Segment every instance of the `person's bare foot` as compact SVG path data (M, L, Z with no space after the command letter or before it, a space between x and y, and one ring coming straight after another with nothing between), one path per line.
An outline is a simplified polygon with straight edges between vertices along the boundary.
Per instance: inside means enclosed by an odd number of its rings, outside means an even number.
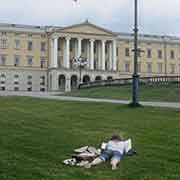
M85 165L83 166L88 169L91 168L91 164L90 163Z
M118 167L114 165L113 167L112 165L112 170L116 170L117 168Z

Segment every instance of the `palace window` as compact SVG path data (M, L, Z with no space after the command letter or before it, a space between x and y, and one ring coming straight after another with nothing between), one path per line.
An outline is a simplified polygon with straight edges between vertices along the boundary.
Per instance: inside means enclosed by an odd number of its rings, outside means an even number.
M5 49L7 48L7 39L1 39L0 42L0 48Z
M19 78L19 75L15 74L17 75L14 75L14 78L17 79Z
M172 51L171 49L170 54L171 59L175 59L175 54L173 50Z
M4 66L5 64L6 66L6 56L4 55L0 55L0 65Z
M152 64L151 63L147 63L147 73L152 73Z
M128 57L130 56L130 49L129 48L125 48L125 56Z
M14 66L19 66L20 62L20 57L15 55L14 58Z
M17 85L20 83L18 81L14 81L14 84Z
M27 79L30 80L32 80L32 76L30 75L28 75Z
M19 91L19 87L14 87L14 91Z
M174 74L175 72L175 64L170 64L170 74Z
M1 74L0 77L0 84L5 84L6 82L6 78L5 74Z
M6 36L7 34L7 32L1 32L2 37L3 36Z
M27 83L28 85L32 85L32 81L28 81Z
M1 74L0 77L1 78L5 78L6 77L5 74Z
M13 34L16 36L20 36L21 34L22 33L17 33L17 32Z
M0 89L0 91L5 91L6 90L5 86L1 86Z
M32 38L32 34L28 34L28 37Z
M162 63L158 63L158 73L162 73L163 69L163 64Z
M151 58L152 56L152 51L153 50L149 49L147 51L147 58Z
M32 77L33 76L29 75L27 77L27 83L28 85L32 85Z
M130 72L130 64L129 63L125 63L125 72Z
M28 91L32 91L32 87L28 87L27 90Z
M33 57L28 57L27 60L27 64L30 66L32 66L33 62Z
M15 40L15 49L20 49L20 40Z
M28 41L28 51L32 51L33 47L33 42L32 41Z
M47 67L46 66L46 62L45 58L41 58L40 63L41 68Z
M41 76L40 79L40 85L44 86L45 84L45 76Z
M14 84L17 85L19 84L19 75L17 74L15 75L14 76Z
M40 91L43 92L45 91L45 88L40 88Z
M158 50L158 58L161 59L162 59L162 50Z
M46 42L41 42L41 50L42 52L46 51Z
M47 35L43 34L42 33L41 38L46 38L46 36Z

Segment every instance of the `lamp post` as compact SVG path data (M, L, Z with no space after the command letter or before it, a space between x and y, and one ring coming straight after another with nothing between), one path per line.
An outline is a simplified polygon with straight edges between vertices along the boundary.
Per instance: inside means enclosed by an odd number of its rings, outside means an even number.
M134 17L134 50L133 48L134 54L134 70L132 78L133 78L132 93L132 101L131 105L134 107L138 107L140 105L138 99L139 83L138 66L138 56L141 51L140 50L139 48L138 50L138 0L135 0L134 3L134 8L135 12Z
M79 86L82 82L82 76L81 78L82 74L81 76L82 72L82 69L88 64L88 60L86 58L82 58L80 55L80 57L76 59L77 58L74 59L75 63L73 63L79 67Z

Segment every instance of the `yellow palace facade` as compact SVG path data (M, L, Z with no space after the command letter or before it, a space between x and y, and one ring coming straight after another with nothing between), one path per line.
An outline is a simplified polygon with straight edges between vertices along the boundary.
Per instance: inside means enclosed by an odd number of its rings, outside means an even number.
M86 64L82 70L81 78L83 82L99 80L114 79L127 77L131 77L133 72L133 34L113 32L90 23L87 21L83 23L65 27L47 26L36 26L9 24L0 23L0 90L17 91L70 91L78 86L80 77L79 68L75 60L81 57L86 60ZM180 75L180 38L168 36L144 35L139 35L139 47L143 52L139 54L138 69L139 73L142 77L149 76L172 75Z

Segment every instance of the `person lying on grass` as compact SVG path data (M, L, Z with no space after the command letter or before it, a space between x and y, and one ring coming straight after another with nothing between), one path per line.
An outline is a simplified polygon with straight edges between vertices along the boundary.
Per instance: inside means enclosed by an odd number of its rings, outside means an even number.
M104 151L100 154L100 156L95 159L90 163L86 165L86 168L91 168L89 167L94 166L106 161L110 160L110 163L112 167L112 171L113 170L117 169L117 167L121 160L123 156L125 147L125 143L124 142L119 135L113 135L110 140L107 144Z

